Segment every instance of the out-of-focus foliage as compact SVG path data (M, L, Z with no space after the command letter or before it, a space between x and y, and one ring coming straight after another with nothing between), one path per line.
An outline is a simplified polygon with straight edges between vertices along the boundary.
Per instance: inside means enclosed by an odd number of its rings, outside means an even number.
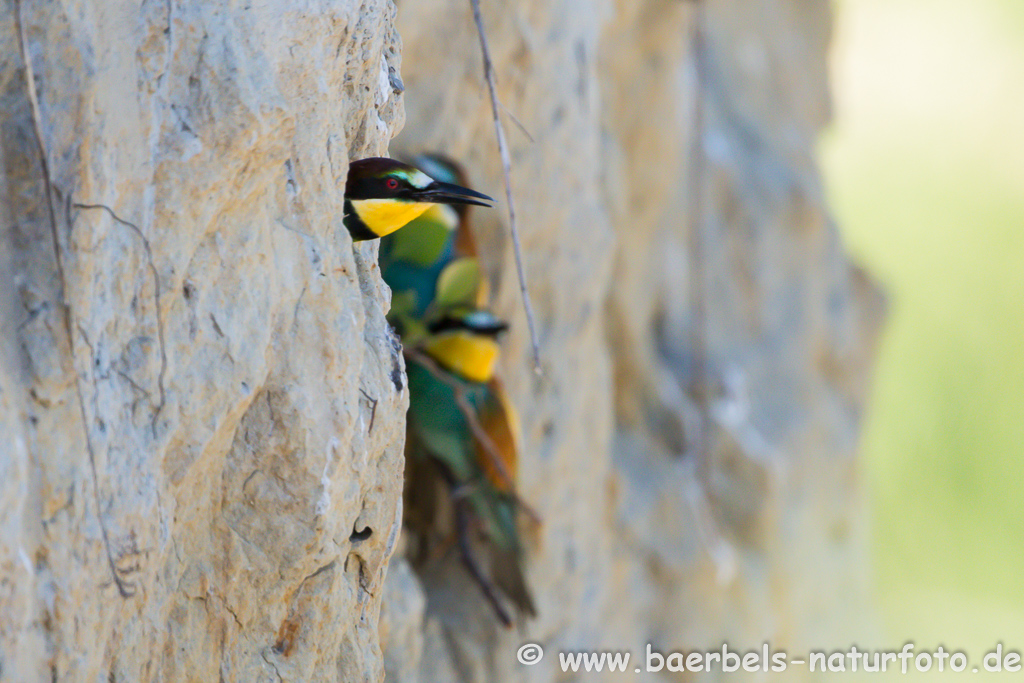
M851 252L885 285L891 304L862 446L872 498L876 584L889 644L897 649L908 639L923 647L963 648L975 663L1000 640L1008 650L1024 648L1024 495L1024 278L1024 4L1016 0L844 0L836 4L836 36L832 69L837 121L823 148L830 195Z

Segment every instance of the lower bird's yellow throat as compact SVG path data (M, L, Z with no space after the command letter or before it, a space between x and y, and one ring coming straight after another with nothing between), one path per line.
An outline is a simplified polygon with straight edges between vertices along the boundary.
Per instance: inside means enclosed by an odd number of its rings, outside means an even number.
M461 331L439 334L426 342L425 349L428 354L449 370L462 377L475 382L486 382L493 376L499 349L497 342L490 338Z
M365 224L367 228L379 237L385 236L399 229L431 208L434 204L426 202L412 202L390 199L364 199L350 201L360 220Z

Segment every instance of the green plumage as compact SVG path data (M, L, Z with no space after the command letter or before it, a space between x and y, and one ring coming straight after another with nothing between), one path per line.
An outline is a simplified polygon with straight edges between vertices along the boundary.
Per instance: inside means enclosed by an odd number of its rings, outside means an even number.
M453 231L430 215L418 218L399 231L381 240L380 263L382 277L395 293L408 297L408 302L392 309L396 315L408 316L417 319L423 319L434 297L438 278L446 265L455 257Z
M409 388L411 398L408 419L410 436L424 451L423 455L434 457L445 469L451 479L451 484L468 498L488 540L504 551L517 549L515 517L515 500L497 490L488 482L477 460L475 439L467 419L459 408L454 388L433 375L431 371L412 359L407 366ZM497 399L487 385L460 381L464 397L478 414L502 409Z

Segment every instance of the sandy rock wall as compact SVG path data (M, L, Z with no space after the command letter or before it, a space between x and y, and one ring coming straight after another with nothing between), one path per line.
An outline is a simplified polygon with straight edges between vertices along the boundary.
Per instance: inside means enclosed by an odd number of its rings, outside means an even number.
M3 179L0 298L0 512L0 679L14 681L249 681L380 680L383 673L376 626L383 580L399 527L405 396L399 349L383 318L390 298L377 273L375 244L353 246L342 222L342 196L349 159L384 153L405 114L388 72L402 68L394 5L384 0L260 4L6 1L0 17ZM40 130L34 124L18 30L24 29L39 104Z

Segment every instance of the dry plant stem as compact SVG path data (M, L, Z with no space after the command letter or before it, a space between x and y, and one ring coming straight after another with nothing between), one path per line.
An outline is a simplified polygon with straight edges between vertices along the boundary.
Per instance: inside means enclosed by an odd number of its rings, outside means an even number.
M541 523L540 518L534 510L519 497L515 490L514 479L502 459L494 443L481 426L477 418L476 411L466 398L464 388L459 380L452 378L430 357L415 349L406 349L405 352L408 357L421 365L437 379L453 389L458 407L466 419L475 438L481 445L494 466L503 482L509 489L513 498L524 513L536 523Z
M536 142L534 138L518 118L503 104L498 102L505 113L527 139L531 144Z
M698 471L703 470L707 455L707 419L710 385L710 377L707 344L707 307L706 303L707 275L705 255L705 229L703 191L703 183L705 175L705 160L703 148L705 121L704 100L706 47L704 41L702 4L698 0L694 8L692 45L695 80L693 138L691 148L689 193L691 205L690 211L691 221L690 228L691 250L694 267L692 271L692 297L693 319L691 344L694 355L694 370L693 385L698 403L700 419L696 441Z
M43 178L51 235L58 274L59 290L58 294L64 327L68 340L79 408L94 485L94 501L108 564L115 584L122 598L134 596L134 590L121 578L111 549L108 530L103 516L100 501L98 473L95 454L91 439L87 414L76 363L77 356L71 309L67 299L67 282L58 234L52 184L44 139L40 108L26 30L22 14L21 0L15 0L15 14L21 53L25 66L25 77Z
M514 202L511 186L511 161L504 129L500 119L500 105L496 92L494 71L478 0L470 0L481 45L485 80L488 86L497 141L503 169L509 216L510 231L513 244L519 283L530 334L535 371L538 375L542 373L540 362L539 344L533 310L527 287L521 247L515 216Z
M457 534L462 558L465 566L480 587L486 598L495 611L499 619L506 628L510 628L514 623L512 619L498 597L494 585L481 569L470 544L470 514L467 508L468 503L464 500L457 500L455 504L456 508Z

